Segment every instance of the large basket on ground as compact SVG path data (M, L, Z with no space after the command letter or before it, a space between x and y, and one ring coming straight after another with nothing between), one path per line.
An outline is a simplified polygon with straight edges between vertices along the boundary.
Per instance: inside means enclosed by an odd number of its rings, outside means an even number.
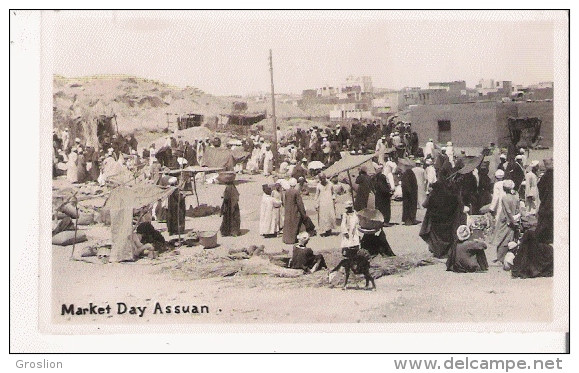
M217 232L213 231L201 231L203 232L198 232L199 244L203 246L206 250L207 249L213 248L217 246Z

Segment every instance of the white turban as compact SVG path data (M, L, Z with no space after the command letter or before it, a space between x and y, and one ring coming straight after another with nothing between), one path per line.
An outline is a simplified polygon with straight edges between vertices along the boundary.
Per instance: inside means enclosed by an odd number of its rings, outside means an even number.
M504 176L504 171L499 169L499 171L498 169L495 173L495 177L498 178L503 178Z
M289 183L290 186L293 187L297 185L297 180L294 178L290 178Z

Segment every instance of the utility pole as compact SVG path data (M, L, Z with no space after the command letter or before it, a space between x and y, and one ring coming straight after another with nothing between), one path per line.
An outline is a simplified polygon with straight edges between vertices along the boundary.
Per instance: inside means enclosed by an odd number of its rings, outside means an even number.
M278 162L277 139L277 127L276 123L275 104L274 84L273 75L272 51L270 48L269 53L270 72L271 82L271 86L272 108L272 112L273 134L273 139L272 150L274 158L273 162L275 170L276 168L277 170Z

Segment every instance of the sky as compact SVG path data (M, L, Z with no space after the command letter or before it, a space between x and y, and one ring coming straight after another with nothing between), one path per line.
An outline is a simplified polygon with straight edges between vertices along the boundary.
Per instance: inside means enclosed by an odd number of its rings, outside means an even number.
M275 93L301 93L303 89L340 84L350 75L371 75L374 87L397 89L407 86L427 87L429 82L464 80L471 89L482 79L508 80L525 85L554 80L554 22L538 13L504 12L351 12L308 11L304 12L202 12L198 11L148 12L101 11L89 12L47 12L43 13L43 48L55 74L71 77L106 74L127 74L157 80L180 87L193 86L215 95L247 94L270 91L269 48L273 51Z

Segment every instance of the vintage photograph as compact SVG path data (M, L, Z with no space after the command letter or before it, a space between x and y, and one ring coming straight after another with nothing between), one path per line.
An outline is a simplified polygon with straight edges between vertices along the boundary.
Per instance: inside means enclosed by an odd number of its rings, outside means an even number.
M48 300L41 305L47 312L41 329L75 327L132 325L377 324L384 331L418 323L492 325L536 324L543 331L557 318L556 280L568 278L568 138L569 122L556 111L568 108L567 72L556 74L557 61L568 61L568 49L556 54L555 37L568 22L568 12L484 11L43 11L41 24L43 85L41 138L47 144L42 161L45 205L40 264ZM559 292L568 297L568 281Z

